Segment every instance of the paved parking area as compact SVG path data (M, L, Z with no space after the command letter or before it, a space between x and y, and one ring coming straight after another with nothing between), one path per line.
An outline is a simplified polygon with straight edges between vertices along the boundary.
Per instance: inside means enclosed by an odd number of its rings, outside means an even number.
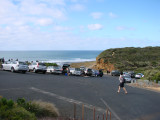
M48 74L42 74L28 73L24 74L18 73L13 73L6 71L0 71L0 95L5 97L9 99L13 99L15 100L20 97L24 97L27 100L41 100L50 102L54 103L59 110L62 116L73 116L74 111L74 102L77 106L76 115L79 119L82 115L82 105L84 105L84 114L85 120L93 120L93 108L96 107L96 116L99 115L101 120L103 116L107 109L111 110L112 120L160 120L160 108L159 110L160 102L160 94L155 92L149 91L142 89L126 86L128 93L126 96L123 91L117 95L118 83L119 85L118 77L114 77L105 75L104 77L88 77L72 76L68 76Z

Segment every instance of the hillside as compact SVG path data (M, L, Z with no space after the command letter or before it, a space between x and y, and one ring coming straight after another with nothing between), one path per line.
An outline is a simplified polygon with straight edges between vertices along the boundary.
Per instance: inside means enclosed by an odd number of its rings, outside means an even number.
M99 55L96 59L97 68L99 69L103 69L111 71L114 69L123 70L130 70L141 71L153 69L159 69L160 71L160 47L148 47L142 48L126 47L128 48L123 48L109 49L104 51L100 54Z

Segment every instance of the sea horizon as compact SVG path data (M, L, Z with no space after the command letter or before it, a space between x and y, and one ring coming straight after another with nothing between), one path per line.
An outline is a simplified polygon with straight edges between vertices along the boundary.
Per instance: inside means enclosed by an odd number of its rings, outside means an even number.
M101 50L17 50L11 51L11 50L9 51L0 51L0 58L3 58L4 56L5 61L9 60L10 59L16 60L17 59L20 61L29 61L29 62L33 61L37 61L37 60L42 62L55 63L61 64L62 63L72 63L83 62L92 61L96 61L96 57L103 51Z

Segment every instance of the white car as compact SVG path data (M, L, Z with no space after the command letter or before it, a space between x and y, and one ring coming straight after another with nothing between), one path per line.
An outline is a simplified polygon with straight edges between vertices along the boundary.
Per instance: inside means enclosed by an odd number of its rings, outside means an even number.
M39 72L43 72L45 74L47 70L47 68L45 64L41 62L31 62L31 64L27 67L29 67L29 71L32 71L36 73Z
M26 62L16 61L7 61L2 64L2 69L4 70L8 70L12 72L21 71L22 73L26 73L28 70L28 64L27 66Z
M70 74L73 75L78 75L78 76L82 75L82 72L80 68L70 68Z
M48 74L49 73L62 74L62 67L58 66L48 66L47 69Z
M137 73L135 76L135 78L139 79L145 76L141 73Z

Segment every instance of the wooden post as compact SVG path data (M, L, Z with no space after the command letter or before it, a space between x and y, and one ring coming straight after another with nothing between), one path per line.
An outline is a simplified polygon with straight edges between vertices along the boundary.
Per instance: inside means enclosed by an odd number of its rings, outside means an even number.
M95 107L93 110L93 120L95 120Z
M108 119L108 108L106 111L106 120Z
M111 111L110 113L110 120L111 120Z
M104 112L103 114L103 120L104 120Z

